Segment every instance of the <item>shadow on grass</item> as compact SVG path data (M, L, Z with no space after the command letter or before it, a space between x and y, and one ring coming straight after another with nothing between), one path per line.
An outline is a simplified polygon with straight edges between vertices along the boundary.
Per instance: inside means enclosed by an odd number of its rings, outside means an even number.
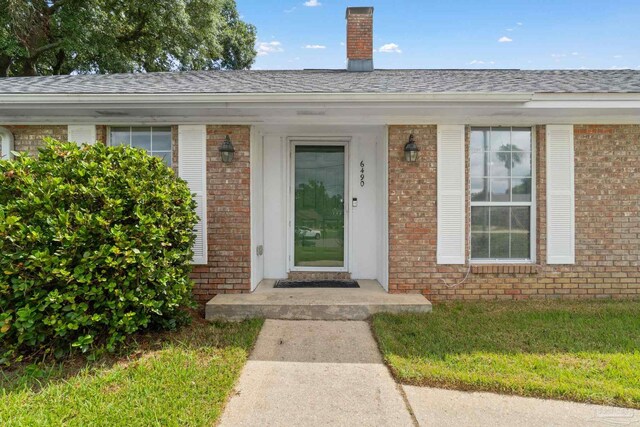
M191 351L237 349L249 354L263 323L259 318L242 322L208 322L194 312L191 323L173 331L146 331L131 336L125 346L115 354L108 353L94 354L94 361L90 356L76 354L61 360L49 359L18 364L0 371L0 392L8 393L27 390L38 392L53 384L68 380L79 375L108 370L118 365L126 365L157 352L169 349L180 349Z

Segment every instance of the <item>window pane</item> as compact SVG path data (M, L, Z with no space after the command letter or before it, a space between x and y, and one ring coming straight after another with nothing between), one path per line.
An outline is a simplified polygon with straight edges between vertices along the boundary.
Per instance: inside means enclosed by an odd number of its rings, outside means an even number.
M489 140L490 128L475 128L471 130L470 152L485 151L489 151Z
M511 258L530 258L530 207L511 207Z
M491 177L504 176L510 176L511 160L511 152L492 152L491 155Z
M471 201L489 201L489 178L471 178Z
M531 137L531 128L513 128L512 132L511 143L514 151L531 151L532 146Z
M151 128L132 128L132 141L131 146L136 148L140 148L144 149L148 151L151 149Z
M510 218L510 207L490 207L490 224L491 228L490 243L490 254L491 258L509 258L509 240Z
M489 159L488 152L472 152L470 155L470 177L480 177L489 176Z
M491 151L510 151L510 140L511 128L492 128L491 133Z
M510 180L508 179L491 179L491 201L510 201L510 184L509 186Z
M295 146L295 163L294 180L295 184L294 229L294 265L306 267L341 267L345 265L344 222L345 146Z
M153 152L153 155L162 159L164 163L168 166L171 166L172 162L172 157L170 152Z
M493 233L493 231L490 235L490 257L492 258L509 259L509 232L501 232Z
M153 127L152 130L153 135L152 144L152 151L171 151L171 128L162 127L164 128Z
M513 202L524 202L531 201L531 178L514 178L512 181Z
M490 214L491 216L490 221L491 233L498 232L508 232L510 225L510 207L490 207Z
M474 232L489 232L489 207L471 207L471 231Z
M527 152L517 151L512 151L512 176L516 176L527 177L531 176L531 153Z
M530 228L530 207L511 207L511 228L512 232L519 231L524 231L529 232Z
M114 146L119 145L129 145L130 141L130 127L114 127L110 129L110 145Z
M472 258L476 259L489 258L489 233L471 233L471 254Z
M530 233L520 232L522 233L511 233L511 258L516 259L530 259Z

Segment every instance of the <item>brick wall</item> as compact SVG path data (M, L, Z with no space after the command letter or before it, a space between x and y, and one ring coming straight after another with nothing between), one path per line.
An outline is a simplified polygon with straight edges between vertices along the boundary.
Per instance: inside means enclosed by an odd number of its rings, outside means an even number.
M611 298L640 297L640 169L637 165L640 158L640 126L600 126L578 125L575 129L576 263L570 266L546 266L545 126L536 126L537 266L506 266L474 267L465 282L456 286L466 275L469 266L445 266L436 264L437 213L436 196L436 126L389 126L389 292L421 292L434 301L454 299L476 300L484 299L569 298ZM412 131L421 149L419 160L414 164L403 162L403 147ZM469 230L469 206L467 201L467 234ZM467 141L467 171L469 167L468 145Z
M55 139L63 140L67 139L67 125L0 125L10 130L14 137L14 151L27 152L36 156L38 147L43 146L43 138L47 137L51 137Z
M250 291L250 266L251 260L250 237L250 162L249 154L250 140L250 126L207 126L207 200L208 265L195 267L192 276L196 283L194 294L199 303L204 303L218 293L238 293ZM234 161L229 164L222 163L218 149L227 134L229 135L236 151Z

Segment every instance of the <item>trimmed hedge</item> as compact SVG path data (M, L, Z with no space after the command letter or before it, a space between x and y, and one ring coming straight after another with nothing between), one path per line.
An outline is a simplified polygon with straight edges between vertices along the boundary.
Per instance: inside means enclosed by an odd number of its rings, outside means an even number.
M160 160L140 150L122 146L110 147L100 144L79 146L49 139L36 158L21 153L12 161L0 161L0 363L7 363L19 354L54 353L57 357L76 349L104 348L112 352L130 334L151 327L172 328L188 318L182 307L192 305L190 272L194 235L192 231L196 223L195 204L186 183Z

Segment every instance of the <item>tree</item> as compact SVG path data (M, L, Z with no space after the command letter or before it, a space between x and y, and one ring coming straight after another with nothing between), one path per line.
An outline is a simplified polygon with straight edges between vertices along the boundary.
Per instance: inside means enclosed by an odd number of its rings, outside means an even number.
M0 0L0 76L24 76L81 73L145 72L220 69L248 69L252 64L256 55L254 48L256 37L255 27L240 20L234 0Z

